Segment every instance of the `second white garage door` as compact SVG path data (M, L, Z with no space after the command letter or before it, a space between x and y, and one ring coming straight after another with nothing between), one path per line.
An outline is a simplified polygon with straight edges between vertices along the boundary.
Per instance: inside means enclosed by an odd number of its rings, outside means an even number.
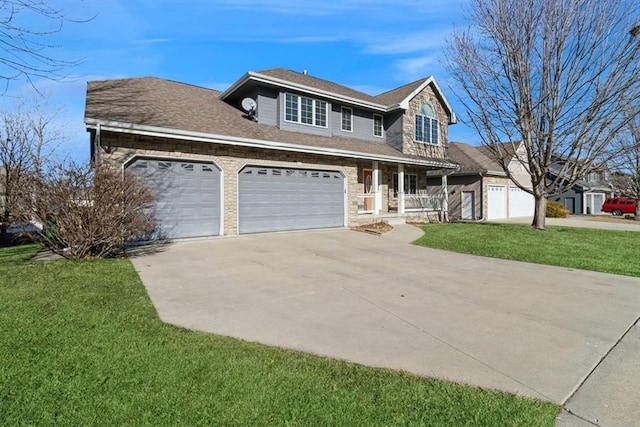
M505 219L507 216L506 205L506 201L505 186L493 185L488 185L488 196L487 217L489 220L498 219Z
M238 178L238 208L239 233L247 233L339 227L344 226L345 204L344 187L344 178L340 172L319 170L248 166L240 171Z
M533 216L534 210L534 200L533 196L517 187L509 187L509 218L520 217Z

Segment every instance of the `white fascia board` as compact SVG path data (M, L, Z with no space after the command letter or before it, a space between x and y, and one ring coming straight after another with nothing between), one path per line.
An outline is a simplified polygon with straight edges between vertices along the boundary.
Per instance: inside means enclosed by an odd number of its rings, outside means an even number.
M85 123L88 129L95 129L99 126L102 132L106 131L176 139L183 139L200 142L205 142L221 144L296 152L371 160L383 161L406 164L447 168L454 168L454 165L446 161L424 160L374 154L338 149L292 144L273 141L261 140L198 132L143 125L138 125L127 123L89 118L85 118Z
M248 72L236 82L228 89L221 94L220 98L224 100L228 97L240 87L249 81L255 81L288 89L300 91L308 94L332 99L349 104L386 113L388 110L387 106L369 102L355 98L338 94L331 92L292 82L253 72Z
M429 76L423 83L404 99L399 104L400 108L407 110L409 105L409 101L417 95L426 87L430 84L433 84L438 95L442 100L448 113L449 113L451 118L448 124L456 124L458 121L457 117L451 106L438 85L433 76Z

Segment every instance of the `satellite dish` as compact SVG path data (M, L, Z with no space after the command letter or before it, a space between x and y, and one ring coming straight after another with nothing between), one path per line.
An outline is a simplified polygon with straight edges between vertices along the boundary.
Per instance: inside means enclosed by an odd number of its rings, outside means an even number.
M257 105L255 100L249 97L242 99L241 105L244 110L248 113L254 113Z

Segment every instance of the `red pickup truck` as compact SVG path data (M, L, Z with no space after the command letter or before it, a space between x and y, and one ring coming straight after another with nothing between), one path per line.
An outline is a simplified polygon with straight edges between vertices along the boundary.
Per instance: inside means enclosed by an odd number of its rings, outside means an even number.
M611 212L614 216L619 216L623 214L635 214L637 202L633 199L624 197L619 197L615 198L607 198L604 202L602 206L602 212Z

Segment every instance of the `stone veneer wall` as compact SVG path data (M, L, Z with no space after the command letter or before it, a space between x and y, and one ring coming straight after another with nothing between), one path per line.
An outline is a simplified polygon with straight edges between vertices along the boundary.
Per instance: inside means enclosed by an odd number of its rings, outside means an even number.
M346 177L348 215L347 220L348 226L357 223L357 202L358 170L356 161L352 159L301 153L233 146L165 138L157 138L137 135L102 132L101 145L111 147L110 153L100 152L101 161L124 164L136 157L151 157L173 159L183 159L187 161L205 161L214 162L222 171L224 185L223 206L224 221L223 230L224 235L237 235L238 202L237 193L238 173L245 165L260 165L290 168L308 168L340 171Z
M446 159L446 145L448 141L448 126L449 118L441 102L433 90L430 84L420 93L410 100L408 108L403 117L403 153L419 156ZM434 109L440 124L439 135L439 145L426 144L415 141L415 116L425 102L429 102Z

